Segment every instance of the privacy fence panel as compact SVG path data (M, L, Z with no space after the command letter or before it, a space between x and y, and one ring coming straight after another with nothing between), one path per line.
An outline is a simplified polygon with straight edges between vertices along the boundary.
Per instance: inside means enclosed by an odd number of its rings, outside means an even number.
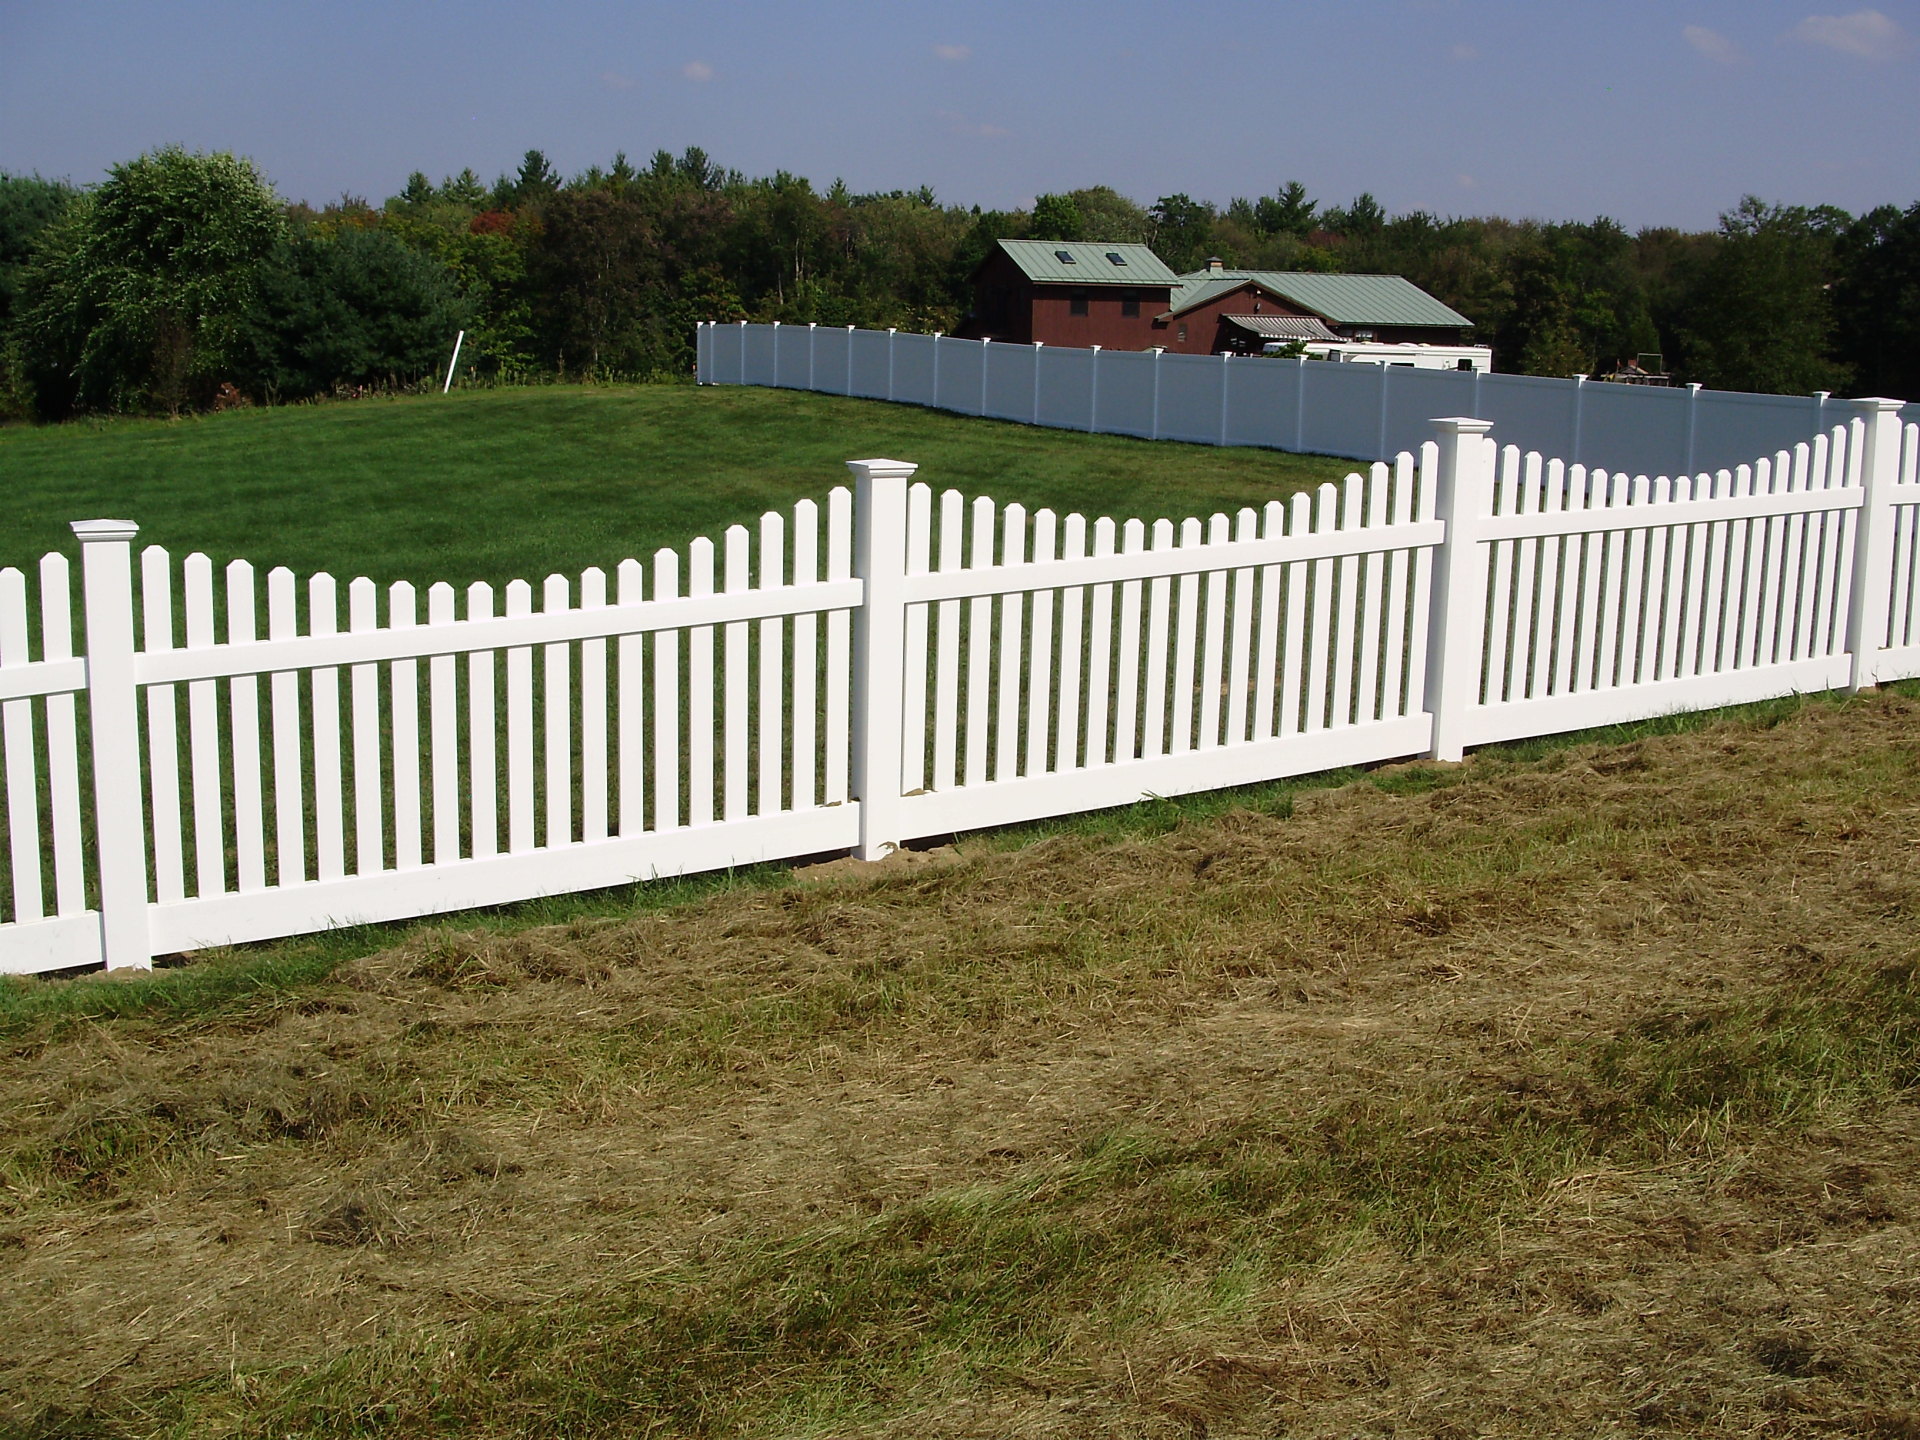
M1379 461L1422 443L1426 421L1437 414L1474 417L1495 423L1504 443L1612 471L1677 475L1737 465L1807 441L1848 417L1852 403L1823 396L1777 396L1597 383L1581 379L1423 370L1402 366L1256 357L1224 363L1217 357L989 344L950 337L747 323L701 325L697 349L701 383L797 386L1065 428L1233 445L1255 445ZM925 363L898 364L908 349L938 348L930 383ZM1902 420L1920 423L1920 402L1903 406ZM803 349L811 352L811 370L788 359Z
M1456 758L1473 744L1920 674L1920 430L1880 400L1811 440L1727 469L1669 477L1593 469L1495 442L1484 419L1443 419L1415 452L1257 510L1149 522L1036 511L915 483L908 462L850 461L856 486L640 561L500 586L382 585L133 548L136 526L113 520L79 522L80 586L63 554L0 575L0 970L146 965L154 955L848 848L868 859L920 837L1417 754ZM1257 360L1170 366L1127 354L1102 358L1088 382L1162 386L1159 404L1187 426L1205 369L1263 371ZM930 342L918 354L930 368L988 347ZM1042 348L1010 382L1038 383Z

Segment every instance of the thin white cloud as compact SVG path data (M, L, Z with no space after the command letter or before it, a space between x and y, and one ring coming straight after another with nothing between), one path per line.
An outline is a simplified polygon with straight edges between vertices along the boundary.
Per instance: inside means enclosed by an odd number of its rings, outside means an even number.
M1682 34L1687 44L1704 57L1717 63L1728 65L1736 64L1745 58L1744 53L1736 43L1723 34L1703 26L1689 25L1683 29Z
M994 139L1005 138L1013 134L1009 129L986 122L976 122L957 112L943 111L938 117L947 123L948 132L954 135L975 138Z
M1796 40L1875 62L1891 61L1911 48L1909 38L1897 22L1878 10L1866 9L1843 15L1810 15L1789 33Z
M964 62L972 56L971 48L963 44L941 43L933 46L933 53L941 59L951 62Z
M698 60L689 62L682 66L681 72L686 79L696 82L704 82L712 80L715 74L714 68L708 63Z
M1461 173L1456 176L1456 182L1461 189L1470 190L1478 188L1479 182L1472 174Z
M1479 58L1480 52L1474 45L1463 43L1458 43L1451 46L1449 52L1450 58L1456 61L1469 61Z
M605 88L613 90L624 90L633 89L635 82L631 77L616 71L609 70L601 73L599 78L601 83Z

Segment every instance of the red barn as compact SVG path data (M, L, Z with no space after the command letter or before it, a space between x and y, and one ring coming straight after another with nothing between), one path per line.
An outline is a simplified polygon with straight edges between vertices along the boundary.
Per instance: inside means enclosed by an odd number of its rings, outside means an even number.
M1002 239L973 272L974 309L956 333L966 338L1141 351L1165 344L1162 332L1155 332L1155 317L1167 311L1179 279L1146 245L1010 240Z

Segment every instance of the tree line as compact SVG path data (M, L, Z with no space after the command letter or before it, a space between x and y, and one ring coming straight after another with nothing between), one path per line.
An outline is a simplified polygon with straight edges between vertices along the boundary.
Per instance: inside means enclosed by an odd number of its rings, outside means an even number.
M1504 372L1595 375L1652 351L1676 379L1739 390L1920 396L1920 203L1850 213L1743 200L1707 232L1649 226L1387 213L1371 195L1328 204L1296 182L1222 207L1178 193L1144 205L1105 185L1038 197L1031 209L1000 211L940 203L931 189L862 194L784 172L752 179L694 149L562 176L539 150L488 185L470 169L437 182L418 172L379 206L349 195L322 207L283 202L247 160L168 147L115 166L93 187L0 172L0 416L57 419L85 413L170 413L231 403L274 403L422 384L445 364L455 331L468 331L462 366L470 376L510 384L549 378L680 378L690 374L696 321L753 319L951 332L968 311L968 274L999 237L1147 243L1179 273L1219 256L1232 268L1402 274L1470 318Z

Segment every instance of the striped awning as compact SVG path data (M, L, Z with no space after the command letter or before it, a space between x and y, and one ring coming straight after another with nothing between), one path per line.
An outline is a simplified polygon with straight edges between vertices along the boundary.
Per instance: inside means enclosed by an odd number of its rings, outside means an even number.
M1267 339L1315 341L1338 341L1341 337L1332 331L1318 318L1274 315L1230 315L1223 318L1229 323Z

